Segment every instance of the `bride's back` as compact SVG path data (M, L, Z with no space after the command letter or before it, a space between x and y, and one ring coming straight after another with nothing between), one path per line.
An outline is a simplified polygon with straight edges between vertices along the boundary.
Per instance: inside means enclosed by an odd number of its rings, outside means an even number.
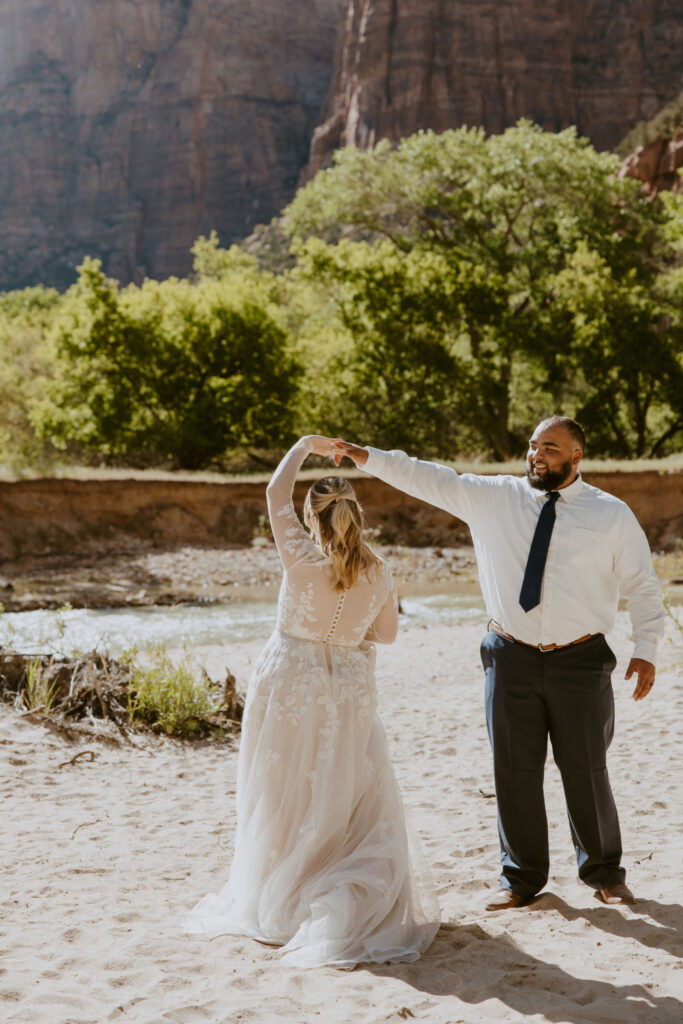
M381 642L392 642L396 632L389 622L379 622L373 631L373 626L388 600L394 605L391 572L381 559L361 573L353 587L339 591L335 589L329 561L310 540L310 549L294 565L285 570L278 607L278 628L283 632L300 638L349 646L358 646L366 639ZM390 616L388 608L382 618L393 619L396 615Z
M300 524L292 502L292 492L296 471L307 453L304 439L288 453L278 468L267 490L270 518L274 537L284 569L278 612L278 629L283 633L303 639L357 648L365 641L392 642L398 629L397 602L390 572L386 564L368 547L363 535L363 516L351 484L342 477L325 477L315 483L308 492L304 508L304 519L310 533Z

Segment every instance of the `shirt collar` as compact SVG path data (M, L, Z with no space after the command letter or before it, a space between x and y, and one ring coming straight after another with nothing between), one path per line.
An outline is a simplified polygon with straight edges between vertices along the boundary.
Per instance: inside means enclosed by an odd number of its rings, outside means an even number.
M584 486L580 471L575 480L569 485L557 490L560 496L559 500L564 501L571 502L577 499ZM525 482L530 493L538 501L547 501L547 492L532 487L525 477Z

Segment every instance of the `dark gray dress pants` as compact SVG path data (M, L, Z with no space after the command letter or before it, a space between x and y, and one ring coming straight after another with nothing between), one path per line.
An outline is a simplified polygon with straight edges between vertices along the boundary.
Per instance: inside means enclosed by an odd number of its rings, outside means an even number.
M618 818L606 767L606 753L614 731L614 701L610 675L617 661L602 634L580 644L547 653L504 638L490 630L480 646L486 678L486 717L493 754L502 868L501 885L528 899L540 891L547 882L549 866L548 836L543 787L548 735L562 779L580 878L595 890L624 881L626 872L619 866L622 852Z

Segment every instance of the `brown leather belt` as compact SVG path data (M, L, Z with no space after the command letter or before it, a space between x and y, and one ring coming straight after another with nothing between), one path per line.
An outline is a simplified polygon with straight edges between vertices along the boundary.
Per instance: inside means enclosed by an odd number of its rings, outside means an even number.
M594 634L587 634L577 639L565 644L557 644L555 643L547 645L537 644L531 644L520 640L504 631L494 620L490 620L488 626L489 629L502 637L531 648L535 650L548 651L570 647L582 643L599 635L598 633Z

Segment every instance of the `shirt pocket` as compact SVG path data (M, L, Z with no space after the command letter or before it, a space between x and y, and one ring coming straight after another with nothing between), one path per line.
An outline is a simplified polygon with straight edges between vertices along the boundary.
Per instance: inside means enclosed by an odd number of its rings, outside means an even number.
M612 570L612 557L611 546L608 538L603 532L583 526L571 526L567 532L563 553L569 565L586 569L592 567L599 572Z

